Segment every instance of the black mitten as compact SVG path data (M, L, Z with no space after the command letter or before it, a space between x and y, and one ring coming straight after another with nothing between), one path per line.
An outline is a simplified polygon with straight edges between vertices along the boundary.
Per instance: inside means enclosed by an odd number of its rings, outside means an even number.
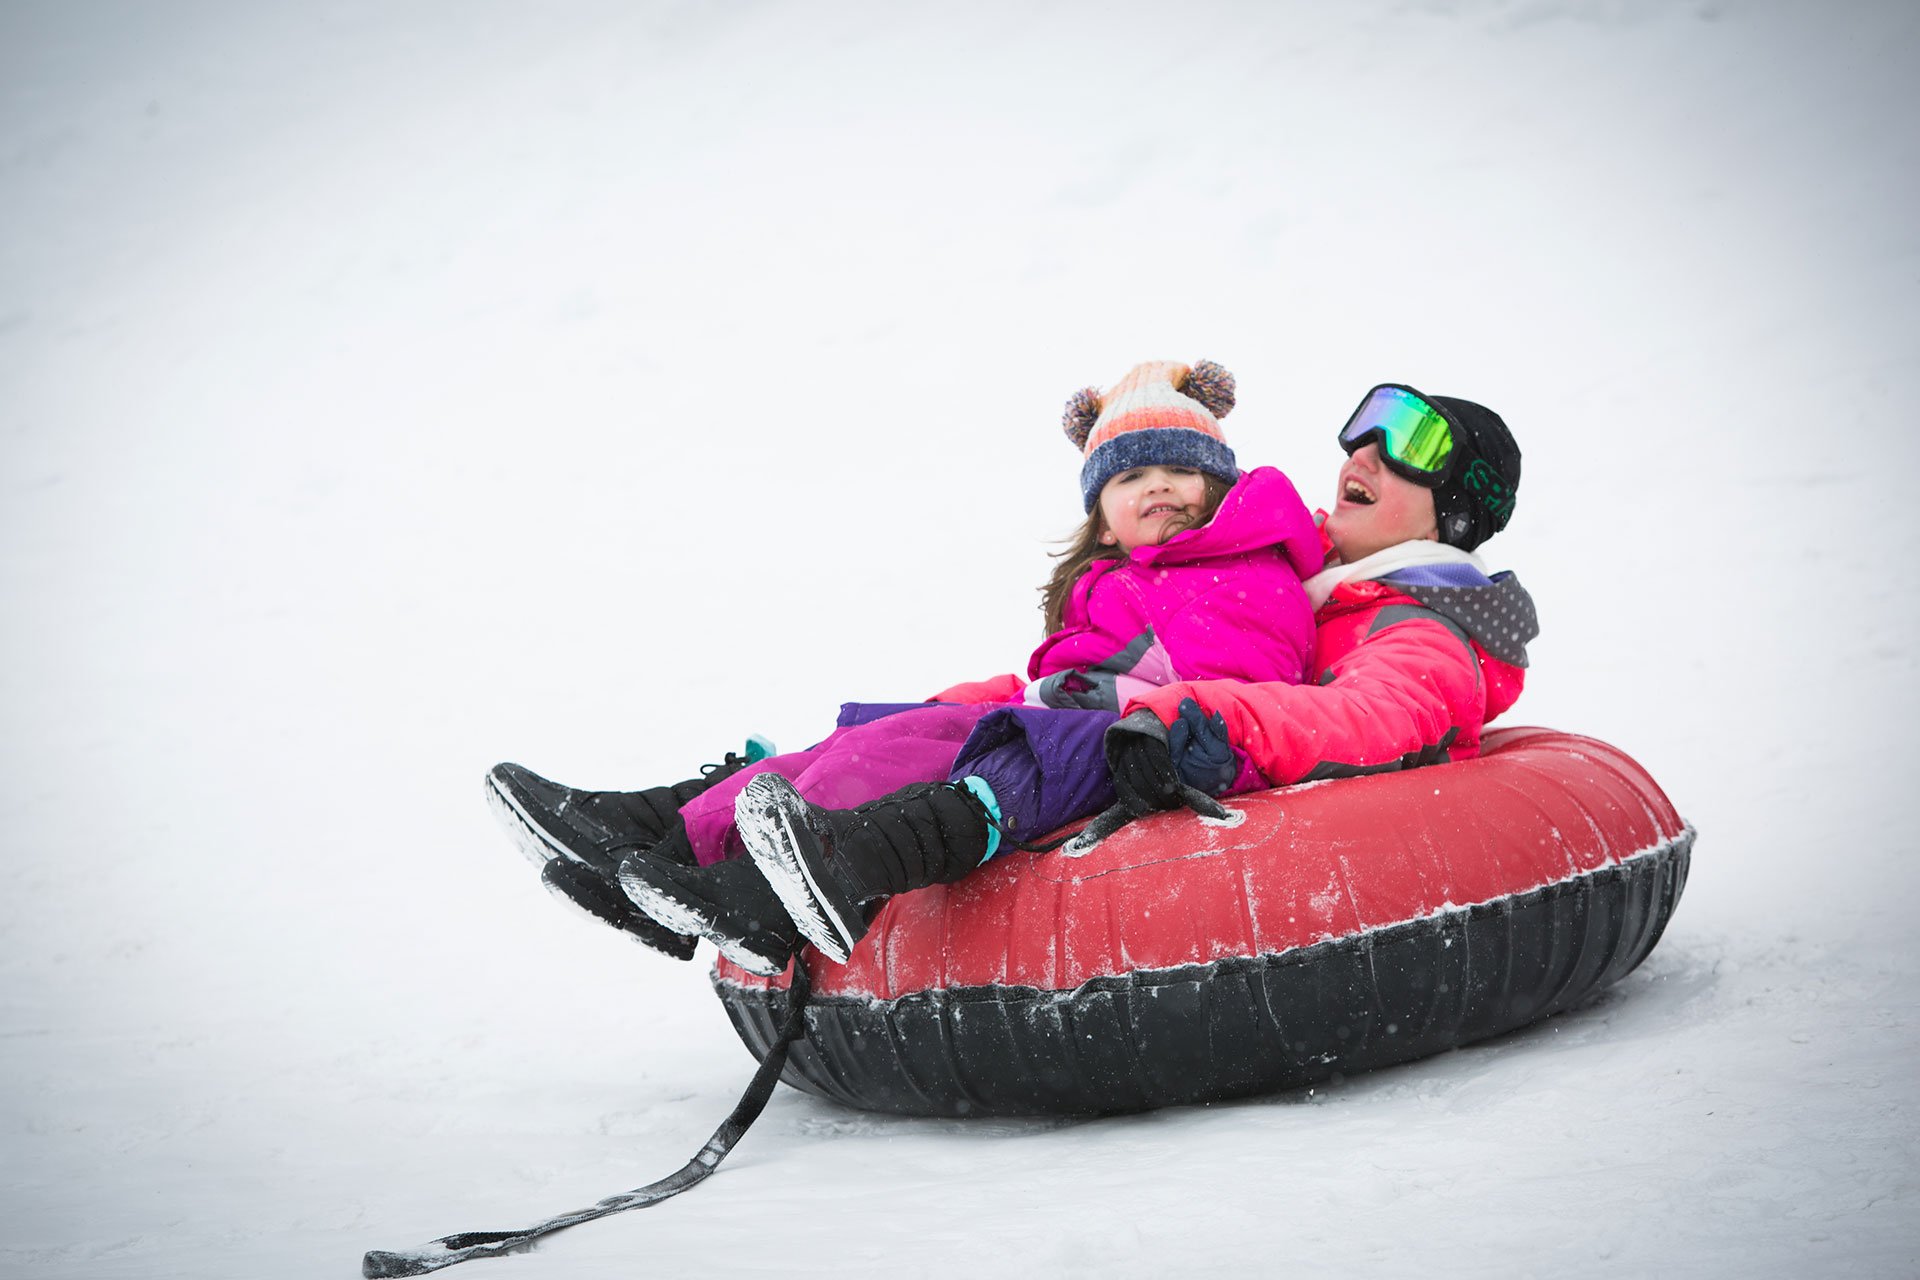
M1135 818L1157 810L1180 808L1186 803L1183 784L1166 739L1166 729L1151 711L1140 710L1109 727L1104 738L1105 752L1120 805Z

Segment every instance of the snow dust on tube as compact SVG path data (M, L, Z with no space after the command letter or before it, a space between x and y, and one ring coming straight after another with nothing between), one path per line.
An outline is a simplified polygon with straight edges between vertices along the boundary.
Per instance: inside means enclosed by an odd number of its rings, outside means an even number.
M1311 784L1231 799L1246 820L1228 829L1173 812L1130 825L1081 854L1006 852L962 882L892 899L844 967L803 952L814 988L781 1079L801 1089L864 1110L931 1116L1099 1114L1208 1102L1290 1088L1428 1055L1519 1028L1572 1006L1629 973L1656 945L1683 892L1694 834L1650 776L1622 751L1592 739L1539 728L1490 733L1474 761ZM760 979L722 960L714 970L715 989L748 1049L762 1057L787 1023L789 975Z

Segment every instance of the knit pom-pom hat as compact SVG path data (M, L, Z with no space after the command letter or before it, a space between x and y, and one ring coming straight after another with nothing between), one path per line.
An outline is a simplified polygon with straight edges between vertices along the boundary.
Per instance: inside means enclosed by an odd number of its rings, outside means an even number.
M1118 473L1137 467L1156 465L1190 467L1231 484L1241 476L1233 452L1226 443L1219 422L1234 406L1235 383L1232 374L1217 364L1203 360L1191 366L1176 362L1161 361L1139 364L1104 394L1091 387L1076 393L1066 406L1062 425L1069 439L1084 452L1081 486L1086 510L1091 513L1105 484Z

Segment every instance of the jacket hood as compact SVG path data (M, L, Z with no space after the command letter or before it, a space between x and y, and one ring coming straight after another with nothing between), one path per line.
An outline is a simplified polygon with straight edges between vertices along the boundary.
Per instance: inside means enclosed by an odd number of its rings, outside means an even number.
M1413 565L1390 573L1377 580L1447 618L1469 634L1490 656L1524 669L1528 664L1526 645L1540 634L1534 601L1511 571L1487 575L1468 563Z
M1260 467L1244 473L1223 500L1213 519L1203 526L1180 532L1163 544L1136 548L1129 557L1138 565L1175 565L1223 556L1249 553L1272 545L1280 548L1300 578L1319 572L1323 562L1320 535L1290 479L1274 467Z

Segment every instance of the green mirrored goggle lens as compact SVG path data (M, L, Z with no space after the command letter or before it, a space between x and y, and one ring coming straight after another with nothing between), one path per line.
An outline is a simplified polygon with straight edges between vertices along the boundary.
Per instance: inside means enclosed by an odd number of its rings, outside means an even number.
M1452 427L1438 409L1413 392L1399 387L1381 386L1371 391L1340 433L1340 440L1350 453L1363 445L1367 438L1377 433L1387 458L1425 476L1442 476L1452 456L1454 445Z

